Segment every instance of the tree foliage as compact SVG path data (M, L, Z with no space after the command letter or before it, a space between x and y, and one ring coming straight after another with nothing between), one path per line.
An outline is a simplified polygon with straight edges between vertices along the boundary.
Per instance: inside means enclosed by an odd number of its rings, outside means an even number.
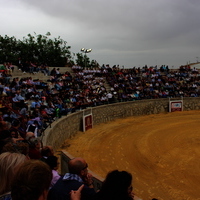
M77 53L76 55L77 59L76 60L76 64L85 68L95 68L99 66L99 64L94 60L89 61L91 60L89 58L86 54L85 52L85 54L81 53Z
M18 60L20 59L24 61L29 61L39 63L45 63L50 66L65 66L66 63L70 62L71 57L70 46L67 46L67 42L60 38L60 36L57 38L53 38L55 39L50 38L51 35L49 31L46 35L43 35L34 33L34 35L29 34L21 40L17 40L14 36L10 37L6 35L4 37L0 35L0 63L7 62L12 62L16 64L17 64Z
M83 67L88 67L90 65L90 61L86 54L81 53L77 53L76 55L77 59L76 60L76 64Z

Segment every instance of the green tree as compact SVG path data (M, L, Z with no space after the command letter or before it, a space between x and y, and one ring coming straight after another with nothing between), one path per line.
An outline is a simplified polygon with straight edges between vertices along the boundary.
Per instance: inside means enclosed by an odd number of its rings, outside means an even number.
M18 59L20 58L24 61L30 61L40 63L45 63L50 66L65 66L67 62L70 62L71 57L70 46L67 45L67 42L60 38L60 36L57 38L50 38L51 35L49 31L46 35L43 35L34 33L34 35L28 34L26 38L25 36L22 41L18 39L17 41L15 37L8 37L7 35L4 37L0 36L0 61L1 63L6 62L12 62L17 63Z
M84 54L82 53L77 53L76 55L77 59L76 60L76 64L83 67L84 68L91 68L99 66L97 65L99 64L95 61L94 60L90 61L90 59L85 52Z
M9 61L14 60L17 54L17 42L18 42L15 37L10 37L6 35L5 36L5 37L0 36L0 61L1 63Z
M92 68L98 68L99 67L99 63L95 60L92 60L90 64Z

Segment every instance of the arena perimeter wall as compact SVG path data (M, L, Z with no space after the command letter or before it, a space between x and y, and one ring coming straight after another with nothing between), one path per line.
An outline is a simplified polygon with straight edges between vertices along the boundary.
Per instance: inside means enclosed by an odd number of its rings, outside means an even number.
M155 114L169 112L169 100L168 98L165 99L140 100L110 104L109 104L92 108L93 119L93 125L98 125L96 124L104 123L120 118L124 118L132 116L137 116ZM45 135L43 138L43 145L49 145L53 146L54 150L58 150L66 139L73 137L77 132L83 130L83 114L90 114L91 108L89 108L84 110L73 113L56 120L52 125L52 126L45 131ZM196 110L200 110L200 97L194 98L190 98L176 99L170 99L171 100L183 100L183 111ZM73 158L73 156L69 154L65 151L61 151L61 173L63 174L67 172L67 163L69 159ZM99 184L103 179L94 174L93 174L100 182L97 181L97 188L99 188Z

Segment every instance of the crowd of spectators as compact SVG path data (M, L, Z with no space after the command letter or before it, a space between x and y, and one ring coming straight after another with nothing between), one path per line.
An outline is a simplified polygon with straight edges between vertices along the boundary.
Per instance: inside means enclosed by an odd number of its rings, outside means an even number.
M45 65L38 66L38 65L27 61L24 65L20 63L18 67L14 66L10 63L6 63L0 67L0 154L7 152L20 153L29 159L35 159L44 161L50 166L53 176L51 183L52 188L60 177L57 171L58 165L58 160L53 153L52 148L47 146L43 147L40 137L45 129L57 118L61 117L85 108L90 107L98 106L111 103L148 99L183 97L196 97L200 96L199 83L199 74L198 70L189 66L182 66L176 70L170 70L165 64L159 68L157 66L153 67L144 66L140 69L135 67L130 69L126 69L115 66L104 65L101 67L90 69L83 68L76 65L72 66L73 74L68 71L61 73L58 67L51 70ZM30 75L25 78L12 77L13 70L20 70ZM42 73L49 78L47 82L42 81L38 79L32 79L32 74Z
M107 80L111 87L112 94L115 98L115 101L128 101L144 99L170 98L193 97L200 97L200 87L199 79L200 79L198 70L195 68L192 69L188 66L184 66L186 67L181 66L180 69L175 70L171 70L166 66L162 66L158 69L157 67L148 67L146 66L141 69L140 68L124 69L114 68L108 70L111 72L107 74Z
M34 72L43 67L32 63L19 64L18 68L10 63L6 63L1 67L0 88L0 119L10 124L10 136L17 140L24 139L27 132L33 132L36 138L40 136L43 132L55 119L88 107L92 107L112 103L138 100L145 99L171 98L178 97L196 97L200 96L200 92L199 73L197 69L189 66L182 66L176 70L170 70L165 64L159 68L157 66L153 67L144 66L140 69L135 67L130 69L126 69L115 66L104 65L101 67L90 69L81 67L76 65L72 66L72 74L68 71L61 73L57 67L50 70L47 66L49 76L47 82L42 81L38 79L33 79L31 75L24 78L13 77L7 69L16 70L28 69L27 73L31 74L30 67L36 66Z
M159 68L157 66L153 67L144 66L140 69L135 67L130 69L126 69L115 66L104 65L101 67L90 69L81 67L76 65L72 66L73 76L68 70L64 73L60 73L59 68L53 68L51 71L46 65L39 66L30 62L26 62L22 66L21 62L17 69L10 63L6 63L1 67L0 78L0 115L2 120L10 122L13 137L20 137L24 138L26 131L34 132L36 137L40 136L45 128L54 120L58 117L69 114L88 107L92 107L110 103L148 99L183 97L196 97L200 96L199 73L197 69L189 66L182 66L176 70L170 70L165 64ZM43 74L48 74L49 79L45 82L38 79L33 79L31 75L32 71L31 67L35 68L33 72L40 71L45 66L47 71ZM30 75L25 78L12 77L8 69L12 70L26 70Z

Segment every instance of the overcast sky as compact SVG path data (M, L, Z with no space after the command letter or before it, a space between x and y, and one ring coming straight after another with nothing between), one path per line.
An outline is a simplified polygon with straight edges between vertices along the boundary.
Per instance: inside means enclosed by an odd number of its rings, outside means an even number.
M52 37L56 37L60 36L63 40L67 41L69 46L71 46L71 52L78 53L82 47L87 48L92 48L92 52L87 55L101 64L119 65L127 67L141 67L147 64L148 66L165 64L166 65L177 67L188 62L195 62L200 59L200 0L0 0L0 35L14 36L18 39L21 39L28 34L40 34L44 35L49 31Z

